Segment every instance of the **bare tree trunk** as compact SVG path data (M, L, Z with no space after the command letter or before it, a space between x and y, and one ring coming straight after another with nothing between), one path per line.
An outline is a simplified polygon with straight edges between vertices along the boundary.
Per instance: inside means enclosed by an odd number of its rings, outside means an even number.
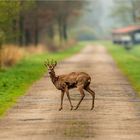
M137 23L137 19L136 10L135 1L134 0L130 0L130 2L132 6L132 18L134 23Z
M61 17L61 15L58 19L59 35L60 40L60 44L63 40L67 40L68 37L67 32L67 25L66 18L65 17Z
M12 43L17 44L18 42L18 34L17 36L18 32L17 23L18 23L16 19L15 18L12 22L12 34L13 32L16 33L12 35Z
M28 46L31 42L31 37L29 29L26 29L25 32L25 45L27 45Z
M20 46L23 46L24 44L24 17L21 15L20 14L19 21L19 42Z
M63 36L64 40L67 40L68 38L67 29L67 25L66 18L64 18L63 21Z
M35 46L37 46L39 42L39 35L38 22L38 17L36 17L35 22L35 31L34 42Z
M60 17L58 17L58 29L59 33L60 45L62 43L63 39L62 24L62 18Z
M36 27L35 32L35 46L37 46L39 42L39 31Z
M54 32L53 25L51 23L48 29L48 36L52 41L54 37Z
M25 33L24 24L24 18L23 11L20 11L19 14L19 19L18 20L19 24L18 22L19 26L19 45L22 46L24 45L24 37ZM20 7L22 8L24 4L23 5L24 1L20 1Z

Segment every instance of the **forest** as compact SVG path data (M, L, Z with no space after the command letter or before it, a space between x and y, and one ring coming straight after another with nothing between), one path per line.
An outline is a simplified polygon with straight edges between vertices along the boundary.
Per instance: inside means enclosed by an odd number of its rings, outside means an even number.
M47 1L29 0L17 0L13 1L7 0L3 0L5 1L0 1L0 59L0 66L3 65L2 55L3 45L6 44L10 44L22 47L27 47L31 45L36 46L39 44L44 44L42 45L47 46L47 49L51 51L55 51L58 47L62 49L69 38L69 35L68 30L69 26L73 26L75 24L82 13L84 6L86 2L82 1L83 0L73 2L68 0L63 1L59 0L55 1L45 0Z
M75 2L67 0L65 1L52 1L48 0L44 1L31 0L31 1L26 0L24 1L20 0L16 1L10 1L6 0L8 1L1 1L0 4L0 19L1 39L1 44L5 42L8 43L13 43L21 45L27 45L32 44L37 45L40 41L41 35L46 37L46 35L49 40L53 41L54 37L56 33L59 35L59 39L62 41L63 40L67 40L68 36L67 30L69 22L75 22L75 21L81 13L83 6L85 2L81 1L77 1Z

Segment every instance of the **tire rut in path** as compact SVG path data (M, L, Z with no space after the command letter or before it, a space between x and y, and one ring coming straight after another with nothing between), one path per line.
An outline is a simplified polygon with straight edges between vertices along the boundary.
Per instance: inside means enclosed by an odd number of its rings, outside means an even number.
M104 47L100 45L93 46L89 45L83 50L78 54L62 62L58 65L56 69L56 73L61 74L68 73L74 71L84 71L90 74L92 78L91 88L95 90L96 94L95 107L96 108L92 111L89 110L91 106L91 97L86 91L86 96L78 110L74 111L70 111L69 103L66 97L64 99L64 109L60 112L58 110L60 102L60 91L57 91L53 85L48 77L44 79L44 77L33 85L24 97L22 97L14 107L8 111L7 115L2 119L0 121L0 140L68 140L140 140L140 100L135 94L129 83L125 77L121 73L116 66L110 55L109 55ZM69 92L71 97L74 107L80 99L80 95L76 89Z

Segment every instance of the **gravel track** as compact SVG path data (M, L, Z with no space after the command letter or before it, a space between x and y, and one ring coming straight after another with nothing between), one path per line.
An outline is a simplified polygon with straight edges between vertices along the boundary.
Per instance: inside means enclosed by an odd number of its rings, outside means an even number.
M74 71L82 71L86 72L90 74L92 78L91 88L96 92L95 107L94 111L90 111L92 100L90 94L86 92L86 95L78 110L70 110L70 108L68 100L65 95L64 102L64 106L62 111L58 111L60 102L60 91L56 90L49 78L44 77L35 83L33 85L26 94L26 95L22 97L14 107L9 110L4 118L0 120L0 140L140 140L140 99L136 96L134 91L127 80L116 66L111 56L107 52L104 46L99 45L93 46L88 44L81 52L66 60L60 63L56 68L56 73L61 74L65 74ZM74 106L77 104L80 98L80 95L76 89L70 91L70 95Z

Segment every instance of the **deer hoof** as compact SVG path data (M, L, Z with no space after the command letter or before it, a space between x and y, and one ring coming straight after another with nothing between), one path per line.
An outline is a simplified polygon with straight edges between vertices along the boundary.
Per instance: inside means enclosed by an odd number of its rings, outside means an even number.
M73 110L77 110L79 108L77 107Z
M93 110L94 107L93 107L89 110Z
M61 109L63 108L59 108L59 111L63 110Z
M72 105L70 110L73 110L73 106Z

